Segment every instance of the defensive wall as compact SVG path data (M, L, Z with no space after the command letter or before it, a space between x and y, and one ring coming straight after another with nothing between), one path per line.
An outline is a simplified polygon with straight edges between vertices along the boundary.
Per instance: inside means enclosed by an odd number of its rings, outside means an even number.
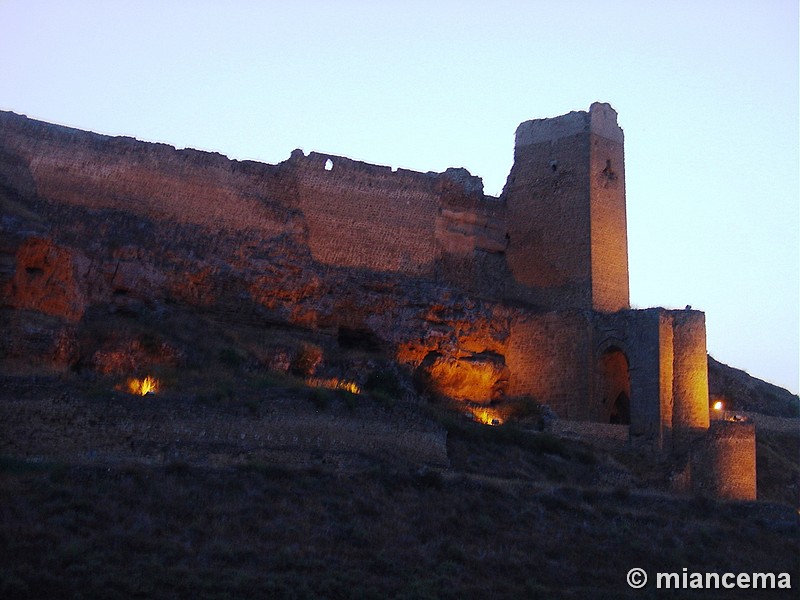
M594 308L608 312L628 307L622 130L616 125L616 113L606 104L594 104L590 112L575 112L563 117L523 123L518 131L514 166L501 199L484 195L481 179L458 167L441 173L422 173L373 165L337 156L296 150L279 165L230 160L218 154L187 150L44 124L10 113L0 113L5 182L47 200L92 211L124 211L150 220L167 221L219 231L257 234L265 243L283 236L300 237L318 263L419 277L454 285L469 293L496 300L523 300L541 309ZM560 138L542 142L554 121L566 120L565 128L556 128ZM589 185L591 177L600 178L601 185Z
M712 420L708 435L703 440L704 447L701 457L699 482L714 497L732 500L757 500L756 465L756 440L755 423L743 418Z
M120 240L110 284L114 295L144 287L151 295L175 277L161 272L159 263L183 240L194 255L232 262L247 252L253 269L273 268L267 248L342 273L346 268L366 279L372 273L443 284L486 302L525 302L509 319L504 341L473 342L473 351L501 351L509 370L508 394L532 394L566 418L610 421L621 392L628 397L623 420L634 419L636 434L661 439L674 427L707 427L707 418L686 407L700 405L702 381L684 383L684 373L695 371L704 357L703 331L680 327L672 313L628 312L627 236L625 212L623 134L614 111L608 104L594 103L589 111L521 123L516 133L514 164L501 198L484 195L481 180L462 168L427 174L367 164L342 157L296 150L280 165L232 161L221 155L99 135L41 123L9 113L0 113L4 185L32 198L37 210L52 224L49 234L63 238L65 248L29 239L18 249L18 262L29 265L27 275L19 268L12 285L31 290L28 307L43 310L60 294L62 315L79 321L83 305L91 302L95 260L82 237L98 236L111 226L111 215L128 214L159 231L159 236L125 251L131 240ZM67 263L72 276L29 277L47 261ZM339 323L366 321L340 302L336 303ZM623 342L613 348L603 330L607 322ZM203 286L204 271L182 274ZM630 384L625 381L627 361L636 363ZM696 348L689 358L674 348ZM252 289L270 283L258 278Z
M164 299L228 311L235 318L267 319L310 328L355 330L390 344L399 360L415 368L428 364L451 379L477 382L464 399L488 404L500 390L504 395L532 395L563 418L630 425L631 440L662 450L690 448L709 428L704 314L695 310L629 309L623 132L610 105L595 102L588 110L522 123L516 131L514 161L501 197L485 196L481 179L460 168L425 173L374 165L322 153L296 150L279 165L230 160L222 155L94 134L0 112L0 192L6 208L0 282L4 307L43 312L78 326L88 306L137 298Z

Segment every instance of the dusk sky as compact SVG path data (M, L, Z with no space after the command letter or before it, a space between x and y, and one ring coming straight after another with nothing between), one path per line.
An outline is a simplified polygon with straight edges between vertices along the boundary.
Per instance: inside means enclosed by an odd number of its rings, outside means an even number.
M215 151L233 158L277 163L298 147L421 172L463 167L484 178L486 193L499 195L512 163L514 132L519 122L587 109L593 101L609 102L618 112L625 138L631 302L636 307L692 307L706 312L709 352L720 361L797 392L800 326L800 183L797 0L559 1L252 1L74 1L0 0L0 108L48 121L104 133Z

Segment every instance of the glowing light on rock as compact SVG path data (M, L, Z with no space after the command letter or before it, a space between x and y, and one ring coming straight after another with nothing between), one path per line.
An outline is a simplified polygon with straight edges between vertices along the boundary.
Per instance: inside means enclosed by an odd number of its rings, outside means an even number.
M716 401L713 406L713 408L715 411L719 411L723 410L723 405L722 401Z
M469 411L475 421L487 425L495 426L500 425L503 423L502 417L497 410L486 407L473 407L468 409Z
M309 378L305 380L306 384L312 387L346 391L353 394L360 394L361 390L357 383L336 378Z
M156 379L150 376L146 376L144 379L132 378L127 381L128 390L131 394L143 396L151 393L155 393L158 391L159 383Z

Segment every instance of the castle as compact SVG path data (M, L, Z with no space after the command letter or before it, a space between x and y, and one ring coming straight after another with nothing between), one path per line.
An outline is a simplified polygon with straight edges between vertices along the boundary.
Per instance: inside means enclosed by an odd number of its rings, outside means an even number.
M624 150L624 136L611 105L596 102L586 111L524 122L516 130L513 165L501 197L485 196L481 180L463 169L424 173L367 164L342 157L296 150L280 165L232 161L221 155L99 135L35 121L12 113L0 113L0 188L4 196L4 269L0 275L0 299L8 314L41 313L54 319L52 327L33 342L5 348L6 357L47 356L68 365L78 359L81 321L97 306L167 301L223 312L230 316L329 332L343 344L374 342L388 348L398 362L426 371L448 395L465 402L488 405L503 397L528 395L547 405L559 418L628 425L631 443L665 453L688 453L716 496L755 499L755 434L751 424L710 419L704 313L692 310L630 309L629 298ZM6 316L3 322L19 341L31 336L20 317Z

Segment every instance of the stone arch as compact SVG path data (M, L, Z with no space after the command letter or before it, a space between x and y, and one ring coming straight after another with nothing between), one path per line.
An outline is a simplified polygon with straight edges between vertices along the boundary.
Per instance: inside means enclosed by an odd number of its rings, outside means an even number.
M631 396L630 367L627 355L619 344L606 344L597 354L595 364L595 396L598 400L596 417L602 422L629 425L631 421Z

